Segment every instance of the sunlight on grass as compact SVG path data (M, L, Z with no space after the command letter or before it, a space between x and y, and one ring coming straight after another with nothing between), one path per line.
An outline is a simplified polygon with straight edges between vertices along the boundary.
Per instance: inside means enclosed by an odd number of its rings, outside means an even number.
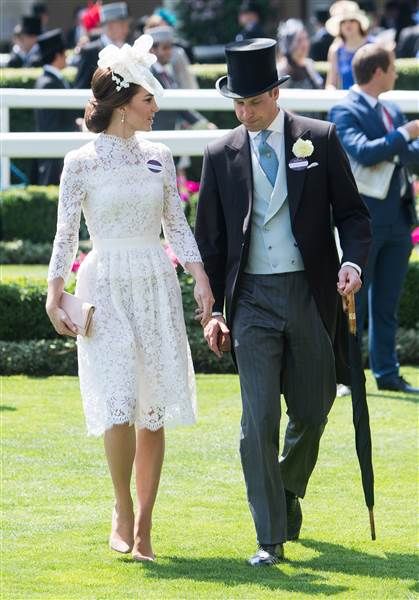
M374 448L377 542L371 542L355 453L350 398L336 400L322 443L319 461L303 503L304 523L300 542L286 544L287 562L270 569L252 569L244 563L255 547L254 532L246 502L238 451L240 410L239 384L236 376L199 375L198 380L200 414L197 426L168 431L166 460L154 520L154 542L159 561L151 565L134 564L129 558L113 554L107 547L112 501L112 493L100 439L86 438L77 379L70 377L31 378L22 376L3 378L2 436L3 442L3 495L4 525L2 598L12 600L45 598L54 600L191 599L250 599L327 598L391 599L415 597L416 477L415 449L417 441L415 398L404 395L378 392L369 377L368 386ZM405 368L402 373L412 382L419 380L419 369Z

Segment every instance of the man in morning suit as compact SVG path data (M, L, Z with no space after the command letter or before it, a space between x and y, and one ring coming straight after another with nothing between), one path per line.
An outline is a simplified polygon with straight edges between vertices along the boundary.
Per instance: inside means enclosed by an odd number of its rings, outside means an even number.
M243 408L240 451L250 509L254 520L259 548L249 562L253 566L274 564L284 556L283 543L298 538L302 521L300 502L317 459L319 444L336 391L336 372L347 381L348 373L342 348L346 349L346 339L338 335L345 327L341 296L361 288L360 274L366 263L370 239L369 214L358 193L349 164L332 124L291 114L278 108L279 87L289 76L278 77L276 66L276 41L259 38L227 45L226 50L228 75L217 81L217 88L222 94L233 99L237 118L242 124L224 137L209 145L205 151L196 226L196 236L215 299L213 316L203 330L210 349L220 356L220 333L231 334L231 343L239 373ZM282 454L279 458L280 393L285 397L289 419ZM340 265L334 239L331 212L341 237L344 256ZM225 303L226 321L222 315Z
M15 43L9 55L8 68L24 68L37 67L41 66L41 62L39 52L39 47L37 43L37 37L42 33L41 25L41 21L38 17L30 15L31 16L22 16L21 23L16 26L14 30L14 35Z
M125 43L129 35L130 21L127 4L124 2L114 2L116 3L105 4L100 6L100 23L103 28L103 32L99 38L83 46L80 53L80 59L74 87L80 89L87 89L91 87L91 81L97 66L99 52L109 44L113 44L120 47Z
M353 86L347 97L330 111L330 120L336 123L337 132L351 161L373 169L387 162L395 164L386 196L384 199L362 195L371 215L373 239L367 266L364 275L364 286L357 298L357 314L358 326L362 332L368 313L369 321L369 361L379 389L419 394L419 388L411 386L400 374L396 348L397 314L399 301L412 247L411 229L417 222L415 211L413 188L410 182L407 166L419 163L419 120L408 122L395 103L378 100L380 93L393 89L396 77L393 53L376 44L367 44L357 51L352 64L357 85Z
M43 72L34 85L36 89L67 89L71 86L62 75L62 69L66 67L65 44L61 29L55 29L38 36L38 42L43 68ZM77 130L76 121L77 114L76 110L43 108L35 110L36 130L40 132L58 132L73 131ZM64 159L58 158L44 158L38 160L38 185L55 185L59 184Z

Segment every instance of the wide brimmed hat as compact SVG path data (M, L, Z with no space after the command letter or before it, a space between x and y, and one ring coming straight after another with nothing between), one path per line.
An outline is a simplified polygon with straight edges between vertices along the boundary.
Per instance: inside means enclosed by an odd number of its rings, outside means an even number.
M341 10L338 9L325 23L325 28L332 36L337 37L340 33L340 26L343 21L356 20L360 25L361 29L365 32L367 31L370 25L369 19L365 12L360 9L355 3L348 2L347 5L356 5L354 6L342 6Z
M223 96L235 99L239 99L256 96L268 91L280 85L289 79L288 75L279 77L276 64L276 41L268 38L254 38L228 44L225 49L228 75L220 78L216 83L216 88Z
M126 2L114 2L116 3L105 4L100 6L100 23L104 24L108 23L112 21L123 20L127 20L130 18L128 12L128 7Z
M61 28L50 31L46 32L39 36L37 41L40 49L41 57L42 61L49 58L57 53L65 52L65 45Z

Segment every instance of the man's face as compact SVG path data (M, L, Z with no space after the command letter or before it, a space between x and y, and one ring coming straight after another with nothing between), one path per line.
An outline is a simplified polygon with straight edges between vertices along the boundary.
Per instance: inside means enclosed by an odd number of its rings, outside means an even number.
M25 52L29 52L33 46L37 43L37 36L31 35L26 34L22 33L19 38L19 44L23 51Z
M235 112L238 120L245 126L248 131L259 131L267 128L272 122L276 116L278 111L277 102L279 94L278 87L274 89L254 97L234 101Z
M394 89L395 82L397 78L397 75L395 65L395 58L393 53L390 59L390 63L387 71L383 71L379 68L379 74L382 91L389 91Z
M123 44L128 37L130 29L130 24L129 20L125 19L121 20L112 21L106 24L105 29L106 34L114 43L119 44Z
M245 11L240 13L238 18L239 24L243 27L245 27L259 21L259 17L257 13L252 11Z
M171 62L172 56L172 43L168 42L162 42L154 45L153 44L152 51L157 57L158 61L161 65L165 65Z

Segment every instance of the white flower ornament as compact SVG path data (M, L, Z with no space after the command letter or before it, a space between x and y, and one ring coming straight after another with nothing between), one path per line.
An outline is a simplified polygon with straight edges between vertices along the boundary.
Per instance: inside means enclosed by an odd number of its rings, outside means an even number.
M310 157L314 150L314 147L311 140L305 140L299 137L296 142L293 144L292 149L293 154L298 158L305 158Z
M144 34L138 38L132 46L125 44L120 48L112 44L105 47L99 54L98 67L111 69L112 73L112 79L116 84L116 89L118 92L123 88L128 88L131 82L143 87L151 94L158 96L163 93L163 88L156 78L152 74L150 70L151 65L156 62L157 57L149 51L153 44L153 40L150 35Z

